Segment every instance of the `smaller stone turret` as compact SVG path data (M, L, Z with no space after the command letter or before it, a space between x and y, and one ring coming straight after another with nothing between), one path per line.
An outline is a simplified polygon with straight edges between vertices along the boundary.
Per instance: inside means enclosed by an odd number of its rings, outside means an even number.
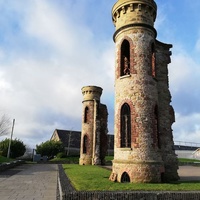
M102 92L102 88L95 86L86 86L82 88L83 100L83 108L82 125L81 142L80 157L79 164L82 165L99 165L104 164L104 160L107 150L107 137L107 115L108 115L106 106L100 103L100 99Z
M101 87L93 86L86 86L82 88L83 99L83 103L85 101L91 101L93 100L100 101L100 99L102 92L103 89Z

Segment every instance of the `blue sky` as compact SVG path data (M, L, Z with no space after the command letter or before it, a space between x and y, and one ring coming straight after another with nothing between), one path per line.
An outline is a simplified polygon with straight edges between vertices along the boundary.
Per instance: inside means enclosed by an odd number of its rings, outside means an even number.
M111 9L116 0L103 0L99 1L89 0L45 0L41 1L35 0L0 0L0 107L0 113L16 119L14 136L22 140L30 147L50 139L54 129L66 129L81 130L82 100L81 87L88 85L96 85L103 88L101 102L107 105L109 113L109 133L113 134L114 96L114 63L115 45L112 39L114 28L111 18ZM200 80L200 19L199 15L200 1L183 0L179 1L170 0L166 1L157 0L158 11L155 26L158 33L157 39L165 43L173 44L171 62L169 66L170 89L172 96L172 102L176 115L176 121L173 126L175 141L181 141L200 142L200 108L199 104L200 96L199 90Z

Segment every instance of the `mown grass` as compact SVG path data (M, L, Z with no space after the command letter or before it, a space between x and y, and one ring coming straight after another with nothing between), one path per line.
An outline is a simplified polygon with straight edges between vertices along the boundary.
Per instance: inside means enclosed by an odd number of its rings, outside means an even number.
M14 159L9 159L5 157L1 156L0 157L0 163L8 162L13 160Z
M200 190L200 181L182 182L167 183L155 184L143 183L145 184L139 183L141 184L131 183L121 183L113 182L109 181L109 178L111 171L107 169L96 166L86 165L81 166L76 164L64 164L63 167L73 186L79 191L126 191L124 190L131 191L195 191Z
M200 162L200 160L194 159L182 158L178 158L178 161L181 163L189 163L196 162Z
M62 162L73 163L78 164L79 162L79 156L69 156L65 158L54 158L49 161L55 162L58 161L60 162L64 161Z

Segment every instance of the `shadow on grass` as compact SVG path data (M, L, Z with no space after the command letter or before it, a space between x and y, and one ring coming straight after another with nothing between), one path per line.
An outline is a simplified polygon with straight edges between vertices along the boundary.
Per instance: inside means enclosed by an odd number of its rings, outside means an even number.
M72 167L67 166L67 168L65 164L65 166L62 166L64 170L64 171L70 169L72 169Z
M192 183L190 184L195 183L200 183L200 180L189 180L187 181L179 181L180 185L182 183Z

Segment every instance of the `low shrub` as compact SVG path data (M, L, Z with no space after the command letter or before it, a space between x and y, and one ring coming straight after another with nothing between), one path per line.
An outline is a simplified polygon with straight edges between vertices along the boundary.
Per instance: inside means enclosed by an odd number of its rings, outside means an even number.
M57 158L66 158L68 156L63 152L61 152L57 154L56 157Z

